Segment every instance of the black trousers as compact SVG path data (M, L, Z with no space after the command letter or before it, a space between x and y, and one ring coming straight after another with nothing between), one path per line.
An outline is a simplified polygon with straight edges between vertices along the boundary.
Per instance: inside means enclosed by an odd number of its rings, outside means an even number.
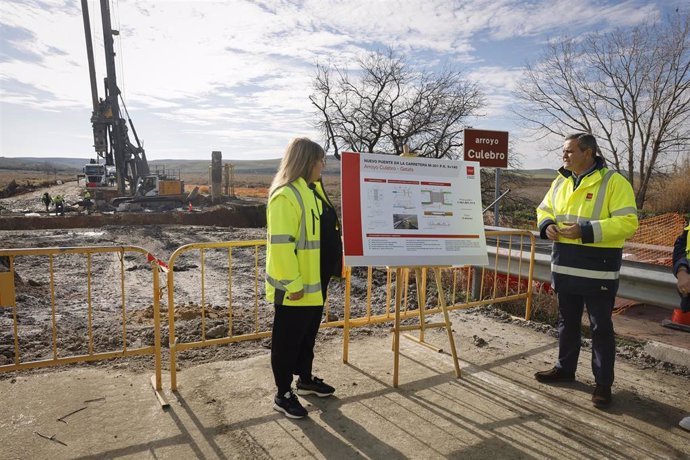
M297 375L303 380L310 380L312 376L312 370L315 341L323 314L323 305L317 306L285 306L276 304L272 333L271 358L271 365L278 394L283 395L291 389L293 379L293 375ZM325 302L330 275L321 272L321 279L322 296Z
M297 375L303 380L310 380L312 376L312 367L314 355L314 348L316 336L320 325L323 312L323 306L291 306L275 305L275 313L272 333L271 364L275 382L279 394L283 395L291 389L293 379L293 375Z
M592 341L592 370L597 384L606 385L612 385L614 378L615 346L615 339L612 318L612 314L615 301L615 294L592 296L585 296L573 294L558 293L559 313L559 354L557 367L568 373L575 373L577 366L581 344L581 321L584 305L586 304L590 322Z

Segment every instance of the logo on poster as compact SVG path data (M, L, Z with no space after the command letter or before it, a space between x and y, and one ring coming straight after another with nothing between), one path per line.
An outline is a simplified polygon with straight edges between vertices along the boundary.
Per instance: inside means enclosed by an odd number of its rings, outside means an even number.
M474 166L467 166L466 168L467 176L469 177L473 177L475 173L475 169Z

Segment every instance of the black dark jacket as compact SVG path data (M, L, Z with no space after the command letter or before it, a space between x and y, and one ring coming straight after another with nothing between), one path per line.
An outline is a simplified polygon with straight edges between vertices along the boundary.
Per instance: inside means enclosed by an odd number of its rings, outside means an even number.
M677 277L678 270L681 266L685 266L687 270L690 270L690 263L687 258L687 244L688 232L686 229L676 240L674 244L673 257L673 274ZM679 293L681 298L680 307L684 313L690 311L690 295L683 296Z

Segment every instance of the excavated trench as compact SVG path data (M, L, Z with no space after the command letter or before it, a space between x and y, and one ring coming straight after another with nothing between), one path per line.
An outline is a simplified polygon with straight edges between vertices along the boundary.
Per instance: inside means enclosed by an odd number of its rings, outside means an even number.
M53 215L29 216L0 216L0 230L32 230L78 228L90 228L113 225L118 226L173 225L215 226L224 227L251 228L260 228L266 226L265 204L252 202L244 202L236 204L217 206L197 211L135 212L106 214L95 213L90 215L81 214L58 216Z

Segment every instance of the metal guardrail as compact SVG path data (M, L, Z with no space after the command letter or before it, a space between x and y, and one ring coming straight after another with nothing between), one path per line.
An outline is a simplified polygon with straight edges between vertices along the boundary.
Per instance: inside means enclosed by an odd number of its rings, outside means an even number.
M670 309L678 308L679 300L676 288L676 279L672 274L670 268L666 267L624 260L620 272L620 284L617 296ZM544 282L551 282L551 269L550 244L547 250L542 244L535 255L535 261L533 279ZM498 256L498 270L501 274L506 272L508 256L506 249L500 249ZM496 248L491 245L487 237L487 250L491 256L496 256ZM486 226L486 230L497 230L500 228ZM521 274L526 275L524 267Z

